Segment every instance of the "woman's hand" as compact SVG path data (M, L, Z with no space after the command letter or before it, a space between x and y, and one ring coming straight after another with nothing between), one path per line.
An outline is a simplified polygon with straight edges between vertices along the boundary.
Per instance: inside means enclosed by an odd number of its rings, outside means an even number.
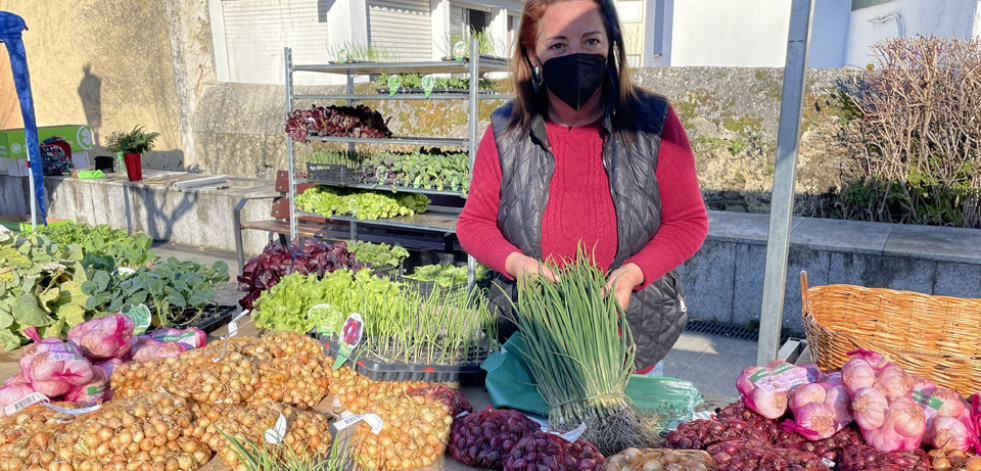
M517 252L513 252L506 258L505 265L505 270L516 280L520 281L527 276L534 278L535 277L542 276L546 279L552 282L559 282L558 276L553 273L552 270L542 264L537 260L533 258Z
M612 293L624 311L627 309L633 289L644 281L644 276L642 271L639 266L633 263L628 263L609 273L607 282L604 288L604 294Z

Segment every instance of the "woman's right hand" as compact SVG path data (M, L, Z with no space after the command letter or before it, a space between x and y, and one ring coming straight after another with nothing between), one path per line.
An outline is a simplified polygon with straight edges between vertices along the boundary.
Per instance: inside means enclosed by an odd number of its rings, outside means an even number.
M519 281L527 277L535 277L542 276L546 279L552 282L559 282L558 276L549 268L537 260L533 258L517 252L513 252L506 258L505 265L505 271L515 279Z

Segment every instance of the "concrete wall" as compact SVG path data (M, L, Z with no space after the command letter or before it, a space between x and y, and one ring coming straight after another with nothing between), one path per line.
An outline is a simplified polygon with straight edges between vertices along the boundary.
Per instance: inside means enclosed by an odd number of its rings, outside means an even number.
M98 144L103 144L111 131L132 129L137 123L161 134L156 144L157 152L147 158L148 164L160 167L179 167L183 152L179 115L180 106L175 79L175 57L171 46L169 0L143 0L136 2L125 0L0 0L0 10L13 12L23 17L29 29L23 35L32 84L37 124L43 126L66 124L87 124L91 126ZM8 59L4 48L0 57L0 123L0 129L23 127L19 106L10 106L13 88Z
M967 38L981 36L981 20L978 0L893 0L888 2L875 5L853 11L849 20L849 34L845 59L845 65L861 68L874 60L868 47L887 37L912 37L918 34Z

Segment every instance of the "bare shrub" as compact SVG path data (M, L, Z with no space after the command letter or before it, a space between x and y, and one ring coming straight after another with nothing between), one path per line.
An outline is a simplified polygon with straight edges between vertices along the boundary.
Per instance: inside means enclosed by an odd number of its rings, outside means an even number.
M859 79L856 87L848 91L848 97L860 110L860 124L864 153L861 157L861 174L851 175L842 189L837 205L845 217L888 222L981 227L981 48L978 39L953 39L919 36L915 38L891 38L872 46L877 65Z

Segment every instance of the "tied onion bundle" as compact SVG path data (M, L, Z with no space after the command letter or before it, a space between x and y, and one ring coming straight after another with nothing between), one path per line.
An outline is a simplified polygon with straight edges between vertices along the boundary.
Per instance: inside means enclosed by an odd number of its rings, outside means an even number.
M549 406L549 424L552 429L567 431L585 423L587 428L582 438L594 444L606 455L612 455L630 447L649 448L660 444L656 420L639 414L624 392L634 367L635 347L630 328L614 295L604 296L603 290L606 280L603 272L594 266L581 245L576 258L568 262L565 267L549 266L562 282L553 283L537 278L519 283L517 301L514 305L515 321L526 345L521 351L542 396Z

